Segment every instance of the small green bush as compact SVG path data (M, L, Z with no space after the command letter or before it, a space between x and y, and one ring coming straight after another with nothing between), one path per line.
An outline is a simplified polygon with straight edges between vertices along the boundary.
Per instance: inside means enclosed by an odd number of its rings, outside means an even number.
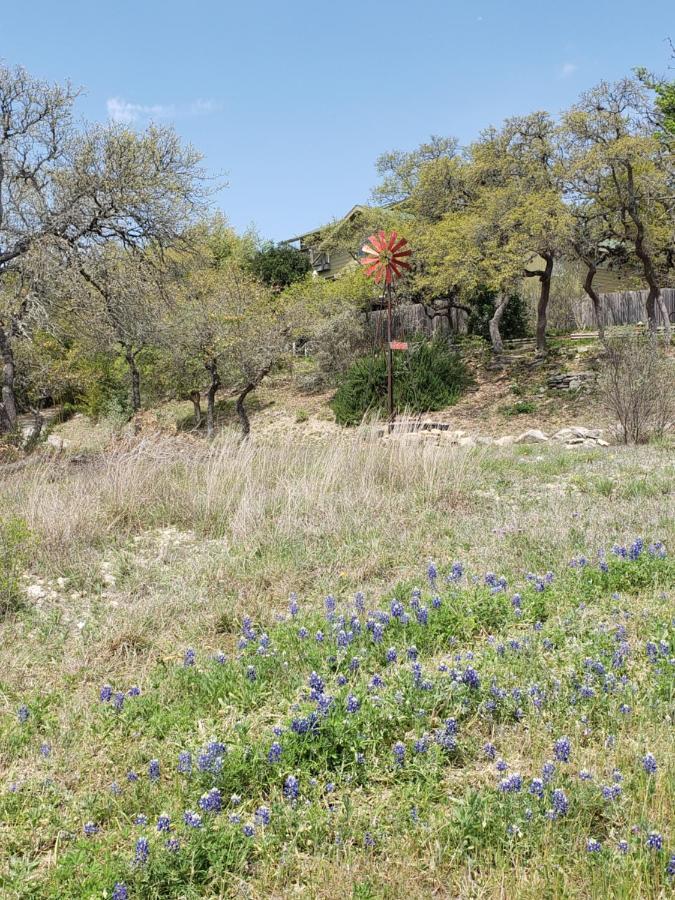
M494 304L495 292L485 289L480 289L468 302L471 312L468 322L468 329L470 334L479 336L490 342L489 323L494 313ZM522 338L527 336L528 332L526 304L522 297L518 294L510 296L500 324L501 337L505 340Z
M21 602L21 594L19 589L21 570L26 560L27 556L30 534L24 520L17 518L10 518L6 521L0 521L0 618L18 609Z
M467 370L459 355L450 349L446 341L441 338L430 341L416 339L411 342L409 351L394 353L394 404L397 411L407 409L413 412L424 412L437 410L455 403L469 382ZM358 425L366 413L386 412L387 382L386 353L382 352L358 359L347 372L331 404L338 423L345 425Z

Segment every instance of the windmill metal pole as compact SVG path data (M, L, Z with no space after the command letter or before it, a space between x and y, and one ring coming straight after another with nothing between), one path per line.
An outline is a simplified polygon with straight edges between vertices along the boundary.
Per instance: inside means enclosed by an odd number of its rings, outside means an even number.
M387 291L387 385L388 407L390 430L394 419L394 399L393 386L394 382L393 361L392 336L392 292L391 285L387 285L386 289Z

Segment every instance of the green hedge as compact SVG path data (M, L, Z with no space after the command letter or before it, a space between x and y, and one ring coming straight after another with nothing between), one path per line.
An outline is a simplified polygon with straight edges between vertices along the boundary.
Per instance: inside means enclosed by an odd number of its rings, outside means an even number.
M429 341L418 338L410 342L410 350L394 352L394 403L396 411L424 412L438 410L456 402L470 381L466 368L458 354L450 349L444 337ZM331 405L339 425L358 425L366 413L386 413L387 383L386 352L381 352L357 360L345 374Z

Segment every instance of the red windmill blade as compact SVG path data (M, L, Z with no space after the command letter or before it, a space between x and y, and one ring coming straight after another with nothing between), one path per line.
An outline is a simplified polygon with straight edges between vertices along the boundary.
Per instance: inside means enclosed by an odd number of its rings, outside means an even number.
M366 276L372 277L377 284L384 283L388 287L401 276L403 270L410 270L410 263L405 259L410 256L412 251L406 248L408 240L399 237L395 230L389 236L383 231L379 231L369 237L362 247L363 257L360 262L364 267Z

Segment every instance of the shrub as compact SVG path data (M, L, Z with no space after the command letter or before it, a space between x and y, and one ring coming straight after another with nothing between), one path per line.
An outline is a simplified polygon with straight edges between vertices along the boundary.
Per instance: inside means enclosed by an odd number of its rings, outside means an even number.
M489 322L494 313L494 304L495 292L485 289L480 289L468 302L471 312L468 321L468 330L470 334L477 335L490 342ZM509 299L500 324L501 337L505 340L525 337L528 333L526 304L520 295L512 295Z
M30 535L25 522L17 518L10 518L5 521L0 521L0 618L16 610L20 606L21 596L19 586L21 571L27 557L28 543Z
M363 314L353 309L346 309L327 320L310 342L311 353L316 363L319 384L335 384L337 378L345 374L358 358L372 348L372 337Z
M599 383L600 394L607 409L616 415L620 423L622 436L625 443L637 443L647 440L650 436L660 434L675 416L675 401L672 390L675 367L647 338L629 337L610 340L607 345L605 356L601 364Z
M455 403L468 383L469 379L466 368L458 354L450 349L445 340L440 338L430 341L417 339L412 342L408 351L394 353L394 404L396 410L408 409L413 412L424 412L437 410ZM355 362L346 374L332 402L332 407L338 423L345 425L358 425L367 412L382 412L386 411L387 379L386 352L360 358Z

